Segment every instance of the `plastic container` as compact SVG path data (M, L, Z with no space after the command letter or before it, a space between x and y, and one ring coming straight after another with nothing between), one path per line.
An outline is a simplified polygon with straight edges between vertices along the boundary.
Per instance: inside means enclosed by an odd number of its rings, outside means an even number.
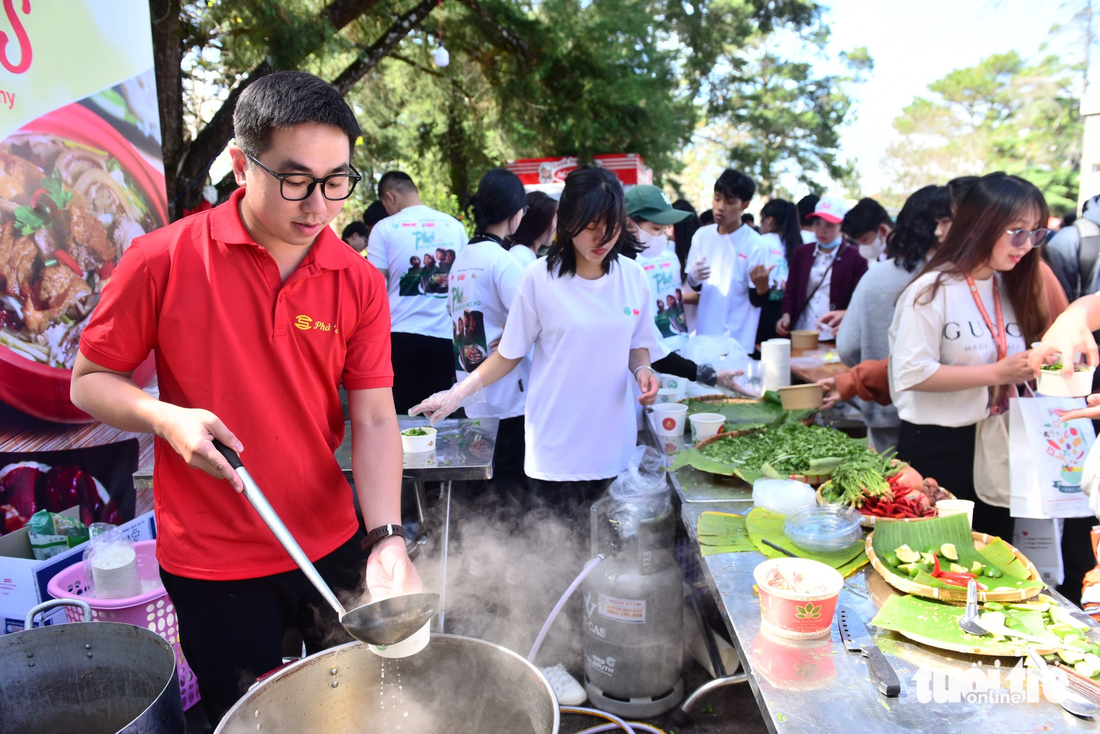
M653 405L653 422L656 435L664 437L678 437L683 436L687 419L687 406L679 403L669 403Z
M707 438L711 438L719 433L725 421L724 415L713 413L698 413L688 417L691 427L692 441L696 443Z
M817 348L819 344L819 332L816 330L796 330L791 333L791 347L794 349L809 350L813 350Z
M937 515L941 517L957 514L966 514L968 518L968 522L972 528L975 502L971 500L953 499L941 499L936 503Z
M181 650L174 606L160 582L159 569L155 553L156 541L138 541L134 545L139 573L144 586L152 588L148 591L127 599L100 599L90 595L90 590L86 588L83 564L78 563L59 572L47 585L47 590L52 598L81 599L91 605L93 620L125 623L144 627L160 635L171 644L175 654L183 706L185 711L199 702L200 695L196 677L190 668ZM78 607L66 606L65 610L68 623L82 622L82 613Z
M783 529L788 538L799 547L816 552L829 552L842 550L852 545L862 538L861 516L859 512L845 505L827 505L808 508L788 515Z
M783 557L766 561L754 568L754 578L759 591L762 628L774 635L785 639L802 640L822 638L830 635L839 593L843 585L843 579L839 572L825 564L807 559ZM777 588L769 582L776 570L789 580L800 576L808 586L817 587L814 591L806 592Z
M752 500L755 506L764 508L785 515L791 514L803 509L816 506L816 492L812 487L802 482L786 479L761 478L753 482Z
M824 400L824 388L820 385L815 383L786 387L782 387L778 390L782 404L783 410L792 410L815 409L820 408Z
M422 453L434 450L436 442L436 436L437 430L428 426L417 426L425 432L424 435L410 436L402 432L401 437L403 451L407 453Z
M1089 367L1075 371L1072 377L1066 378L1059 372L1052 372L1044 369L1040 370L1037 382L1037 392L1045 396L1054 397L1071 397L1075 398L1086 397L1092 393L1093 379L1095 368Z

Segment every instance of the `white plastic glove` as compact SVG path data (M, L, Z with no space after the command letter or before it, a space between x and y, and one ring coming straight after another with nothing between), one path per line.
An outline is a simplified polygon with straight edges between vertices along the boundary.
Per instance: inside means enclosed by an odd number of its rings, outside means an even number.
M693 287L699 286L710 277L711 271L705 257L703 257L694 262L687 273L687 280L689 285Z
M422 414L429 419L429 423L433 427L460 408L472 403L485 402L482 379L478 370L467 376L462 382L458 383L448 390L435 393L408 411L410 416Z

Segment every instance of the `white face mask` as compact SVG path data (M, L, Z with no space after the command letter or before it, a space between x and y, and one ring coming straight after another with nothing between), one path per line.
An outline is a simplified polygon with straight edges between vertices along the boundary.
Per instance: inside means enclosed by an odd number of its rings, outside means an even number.
M659 235L652 235L639 226L637 232L637 237L643 248L642 256L649 257L655 257L666 249L668 241L667 236L663 234Z
M869 261L877 261L885 249L885 240L879 235L870 245L859 245L860 254Z

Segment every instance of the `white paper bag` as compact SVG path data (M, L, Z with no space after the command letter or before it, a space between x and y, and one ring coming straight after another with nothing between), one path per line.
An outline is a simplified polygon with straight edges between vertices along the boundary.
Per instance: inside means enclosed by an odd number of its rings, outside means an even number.
M1084 399L1037 397L1033 398L1015 398L1010 401L1010 510L1013 517L1026 518L1058 518L1091 516L1088 499L1081 487L1083 466L1095 439L1095 434L1091 421L1084 419L1064 423L1055 411L1084 407Z
M1058 519L1036 519L1020 518L1015 521L1015 525L1013 545L1032 562L1040 573L1042 580L1050 586L1060 586L1064 580L1064 568L1061 548L1062 526L1063 521Z

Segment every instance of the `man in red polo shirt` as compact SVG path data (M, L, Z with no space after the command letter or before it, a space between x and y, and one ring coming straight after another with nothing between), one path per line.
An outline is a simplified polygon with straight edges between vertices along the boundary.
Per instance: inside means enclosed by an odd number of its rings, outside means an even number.
M374 267L338 239L328 226L359 180L349 158L361 131L350 108L333 88L310 74L282 71L255 82L242 93L233 116L237 146L231 152L238 189L227 203L136 239L120 261L83 336L70 390L74 403L98 419L119 429L156 434L154 486L161 576L177 610L184 653L196 673L208 717L214 725L256 677L280 665L283 631L297 626L312 652L340 628L334 615L239 492L242 482L212 445L215 438L242 453L243 462L321 574L335 588L361 594L365 566L366 585L374 598L420 589L419 578L406 553L400 522L401 444L391 391L390 324L386 283ZM349 393L354 479L368 534L359 532L351 492L333 455L343 438L344 422L338 391L341 382ZM130 375L152 349L156 355L160 400L138 389Z

